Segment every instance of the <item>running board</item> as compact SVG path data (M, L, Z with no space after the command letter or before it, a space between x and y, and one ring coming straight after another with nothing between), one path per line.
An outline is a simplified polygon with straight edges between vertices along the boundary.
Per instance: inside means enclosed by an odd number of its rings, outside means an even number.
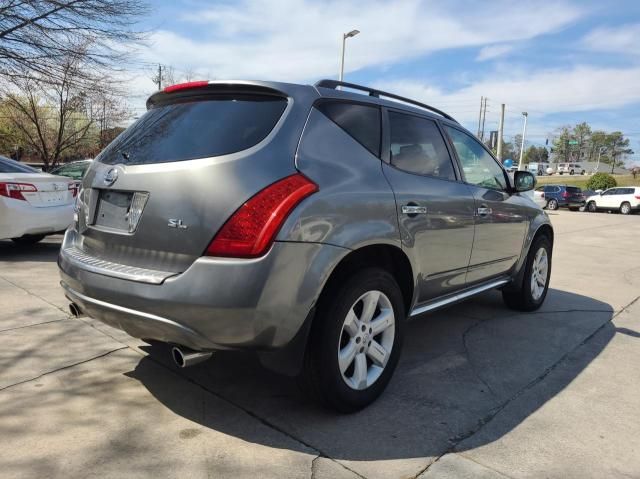
M437 300L428 304L414 308L409 315L411 317L419 315L451 304L465 299L475 295L504 285L510 282L512 279L501 279L480 285L453 295L449 297Z

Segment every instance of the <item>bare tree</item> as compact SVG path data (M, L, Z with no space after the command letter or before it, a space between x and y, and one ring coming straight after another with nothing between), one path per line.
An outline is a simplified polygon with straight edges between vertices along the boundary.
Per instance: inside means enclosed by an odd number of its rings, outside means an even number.
M19 142L26 146L40 157L46 168L54 166L69 152L80 150L89 151L101 146L103 133L115 122L114 118L123 118L123 106L111 95L112 84L108 79L95 77L90 80L83 73L85 67L83 51L68 57L58 65L59 77L56 81L31 74L27 75L23 74L16 75L3 83L4 110Z
M1 0L0 5L0 75L7 77L30 75L35 73L61 80L65 74L61 67L70 55L76 55L81 47L85 56L84 61L86 71L101 70L107 67L112 67L126 56L128 46L142 39L142 35L134 30L135 23L146 11L146 5L143 0ZM76 78L83 78L82 72Z

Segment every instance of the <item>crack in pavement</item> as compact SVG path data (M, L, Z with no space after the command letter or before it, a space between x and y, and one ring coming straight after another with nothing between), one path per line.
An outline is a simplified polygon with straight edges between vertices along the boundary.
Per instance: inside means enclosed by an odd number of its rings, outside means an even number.
M69 318L71 316L64 309L59 307L45 298L38 295L23 287L16 283L15 283L3 276L0 276L0 279L4 281L17 288L22 290L28 294L41 300L58 310L65 314L65 317Z
M37 326L62 321L69 319L70 318L63 318L58 319L54 320L46 321L43 322L14 327L0 330L0 334L6 332Z
M478 422L476 427L466 433L459 435L452 440L452 445L442 454L438 457L413 479L424 473L436 462L445 455L449 453L457 453L456 448L460 443L476 434L487 424L491 421L510 404L542 381L572 354L586 344L619 315L640 300L640 296L638 296L619 311L612 315L610 319L596 329L575 347L568 351L560 358L539 375L501 404L491 410L483 417Z
M488 382L485 381L480 374L471 358L467 343L467 335L475 328L479 325L487 321L490 321L496 318L488 318L486 319L482 319L477 321L471 325L463 332L462 337L462 342L464 350L465 355L470 368L474 375L488 390L494 398L498 398L498 395L493 390Z
M115 352L123 350L129 348L126 346L117 348L104 353L81 361L68 365L61 367L51 371L48 371L37 376L29 379L23 380L13 384L0 388L0 392L4 391L10 388L31 382L39 379L43 377L63 370L72 368L76 366L90 362L94 360L102 358L111 354Z

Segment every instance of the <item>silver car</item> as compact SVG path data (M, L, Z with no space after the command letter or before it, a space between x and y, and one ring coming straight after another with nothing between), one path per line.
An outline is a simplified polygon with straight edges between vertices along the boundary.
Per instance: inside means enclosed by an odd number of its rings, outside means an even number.
M185 367L206 359L218 350L256 350L265 366L298 378L318 401L341 412L359 410L378 398L390 380L400 354L405 320L498 287L508 307L531 312L544 302L549 282L554 234L547 215L523 193L535 187L535 176L521 170L511 179L485 146L446 113L406 98L357 85L324 80L313 86L254 81L194 82L169 87L149 97L147 113L109 145L94 161L84 178L76 209L77 219L65 236L59 257L62 285L75 315L89 315L139 338L170 343L176 364Z

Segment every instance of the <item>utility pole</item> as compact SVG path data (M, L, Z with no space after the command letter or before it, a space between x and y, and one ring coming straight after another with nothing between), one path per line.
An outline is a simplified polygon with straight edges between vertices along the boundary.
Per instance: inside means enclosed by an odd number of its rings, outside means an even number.
M614 174L614 170L616 161L616 154L617 138L614 142L612 152L612 163L611 174Z
M485 123L486 115L487 101L487 97L485 97L484 100L484 105L482 115L482 125L480 138L483 143L484 141Z
M162 65L160 64L158 64L158 74L157 78L158 90L162 90Z
M480 134L482 121L482 113L484 101L484 97L482 95L481 97L479 113L479 116L477 132L477 137L480 138Z
M504 120L505 108L505 104L501 104L501 112L499 126L498 130L497 149L497 157L500 162L502 162L502 148L503 138Z
M523 133L522 134L521 146L519 162L518 169L520 171L522 171L524 167L523 163L524 157L524 149L526 134L526 130L528 114L527 112L521 112L524 117Z
M343 82L344 72L345 54L346 40L355 36L361 32L357 29L351 31L347 33L343 33L342 41L341 60L339 79L340 82Z

